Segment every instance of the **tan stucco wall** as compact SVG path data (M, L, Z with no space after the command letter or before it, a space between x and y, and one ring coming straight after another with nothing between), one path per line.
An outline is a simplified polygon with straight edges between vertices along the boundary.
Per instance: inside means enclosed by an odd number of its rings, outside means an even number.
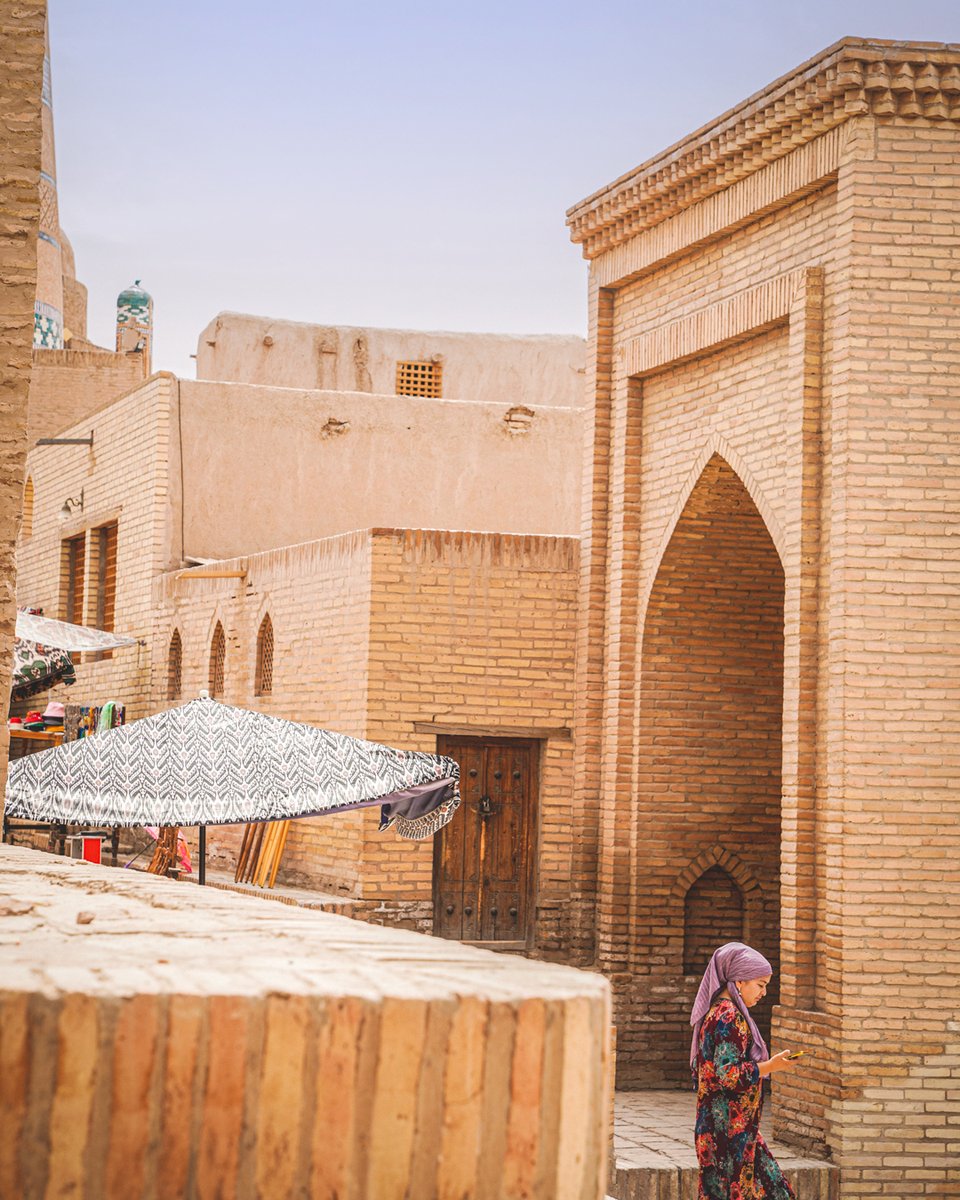
M289 387L369 392L392 396L396 389L396 362L435 360L442 363L444 398L536 405L579 407L584 403L585 339L574 336L436 332L316 325L227 312L219 314L198 337L197 379L232 381Z
M581 414L570 408L534 408L532 417L511 418L511 405L257 387L238 384L181 381L186 555L202 558L227 557L380 525L483 530L514 533L573 534L579 524Z

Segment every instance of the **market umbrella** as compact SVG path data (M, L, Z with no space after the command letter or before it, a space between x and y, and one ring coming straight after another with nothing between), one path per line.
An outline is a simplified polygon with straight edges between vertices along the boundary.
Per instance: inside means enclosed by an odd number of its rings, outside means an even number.
M393 827L400 836L413 839L429 838L450 820L459 804L459 765L449 757L402 750L227 705L204 697L100 734L20 759L10 765L6 789L6 815L42 821L113 826L178 825L201 826L290 819L376 805L381 805L381 829Z

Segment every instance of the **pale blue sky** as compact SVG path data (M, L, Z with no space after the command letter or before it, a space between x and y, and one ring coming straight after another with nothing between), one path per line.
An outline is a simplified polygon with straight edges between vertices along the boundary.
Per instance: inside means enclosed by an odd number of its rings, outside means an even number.
M139 5L123 0L49 0L61 220L76 250L78 274L90 289L90 337L111 346L115 294L140 276L156 303L155 365L192 377L197 334L218 311L229 309L325 323L518 332L585 332L585 264L568 238L563 213L572 204L845 35L960 42L959 0L852 0L636 2L374 2L171 0Z

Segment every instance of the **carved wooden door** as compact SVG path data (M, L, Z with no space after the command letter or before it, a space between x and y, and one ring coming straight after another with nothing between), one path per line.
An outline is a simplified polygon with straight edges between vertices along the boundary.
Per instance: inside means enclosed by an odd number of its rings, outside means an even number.
M538 741L527 739L440 737L437 751L455 759L461 766L462 808L435 839L434 866L434 933L440 936L475 942L526 944L532 914L538 772Z

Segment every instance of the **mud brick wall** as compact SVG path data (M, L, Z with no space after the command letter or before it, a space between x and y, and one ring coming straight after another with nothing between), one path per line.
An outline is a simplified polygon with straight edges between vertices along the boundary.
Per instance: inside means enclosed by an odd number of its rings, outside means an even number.
M0 60L4 65L4 84L0 98L0 198L4 215L0 236L0 645L0 694L8 696L16 606L16 541L21 518L26 451L27 409L32 357L39 218L39 176L42 132L41 102L46 4L42 2L5 3L0 4ZM5 720L0 735L0 788L5 781L8 738Z

